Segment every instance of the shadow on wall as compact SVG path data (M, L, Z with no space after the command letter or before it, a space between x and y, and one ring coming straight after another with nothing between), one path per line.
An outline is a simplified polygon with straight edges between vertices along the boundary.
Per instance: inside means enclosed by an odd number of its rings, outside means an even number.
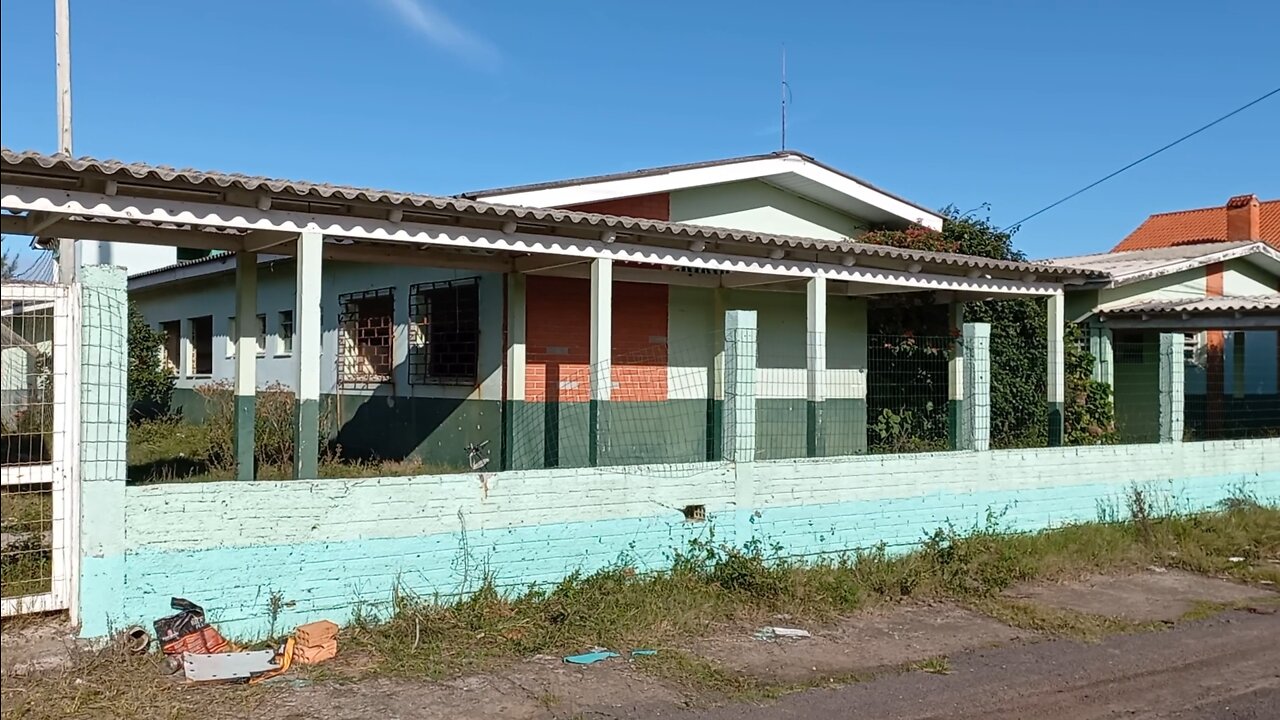
M332 439L333 450L338 451L344 459L367 461L402 461L415 458L428 465L451 469L469 469L468 446L483 444L491 459L489 469L497 469L497 457L501 442L502 406L499 399L477 399L478 386L412 385L403 388L392 382L354 384L338 388L338 393L322 397L322 416L333 418L337 429ZM483 379L501 371L500 363L481 355L477 377ZM400 372L404 363L385 374L390 377L408 377L408 372ZM428 396L428 392L457 394L453 397Z

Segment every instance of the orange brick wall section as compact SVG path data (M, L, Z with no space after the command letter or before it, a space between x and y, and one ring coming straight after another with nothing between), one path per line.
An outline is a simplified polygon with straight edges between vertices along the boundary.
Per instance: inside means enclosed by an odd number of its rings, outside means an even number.
M583 279L533 276L528 277L526 291L526 400L532 402L560 401L585 402L589 400L590 282ZM667 398L667 350L668 286L639 283L615 283L613 290L612 400L619 401L662 400Z
M1208 432L1213 433L1221 428L1223 413L1223 397L1225 390L1225 336L1222 330L1211 330L1206 333L1207 366L1206 371L1206 392L1207 400L1206 419ZM1224 292L1224 263L1214 263L1206 266L1206 297L1221 297Z
M629 197L565 207L570 210L665 221L670 220L670 198L668 193L655 194Z

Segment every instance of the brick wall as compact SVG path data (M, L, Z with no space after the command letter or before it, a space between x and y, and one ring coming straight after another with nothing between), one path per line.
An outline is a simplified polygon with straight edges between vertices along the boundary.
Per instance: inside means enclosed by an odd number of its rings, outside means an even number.
M526 291L526 400L536 402L551 400L582 402L589 400L590 282L584 279L534 276L528 276ZM668 286L642 283L615 283L613 287L612 375L615 385L612 398L616 400L664 400L667 396L667 348Z
M564 208L577 211L666 221L670 220L670 196L666 193L661 193L608 200L571 206Z
M655 473L643 467L591 468L400 478L266 482L221 482L128 487L124 505L125 557L113 559L123 566L124 586L109 614L118 627L168 614L168 598L177 594L204 605L221 628L236 637L259 637L267 631L270 599L277 592L285 604L276 629L326 617L344 623L354 610L385 612L394 586L424 595L467 593L490 571L501 586L517 591L530 582L552 582L577 569L589 572L624 559L642 569L660 569L673 551L714 528L716 540L739 545L755 538L797 557L843 552L884 542L894 551L911 548L929 531L950 522L963 531L996 512L1003 526L1025 530L1099 518L1100 509L1124 516L1124 497L1134 485L1142 486L1157 509L1198 510L1211 507L1241 486L1272 503L1280 499L1280 441L1258 440L855 457L825 460L690 465ZM692 504L706 505L708 523L687 523L679 509Z

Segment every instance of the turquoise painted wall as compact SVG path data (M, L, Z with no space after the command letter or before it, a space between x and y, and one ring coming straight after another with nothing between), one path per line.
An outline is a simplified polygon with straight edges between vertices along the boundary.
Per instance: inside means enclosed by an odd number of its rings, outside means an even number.
M868 229L864 221L828 207L800 197L758 180L750 180L675 191L670 195L670 219L674 221L769 233L835 240L860 236Z
M734 465L713 463L349 480L202 483L127 488L121 513L86 506L86 523L119 522L125 539L119 552L98 557L92 570L121 576L116 584L86 575L83 635L95 636L128 623L146 622L168 612L168 598L177 594L202 604L226 633L243 639L268 632L268 603L275 592L285 601L277 628L322 618L345 622L356 608L385 613L395 584L425 595L466 593L490 570L501 586L515 592L531 582L554 582L575 569L590 571L622 561L647 571L666 567L672 551L715 530L716 539L738 545L757 538L795 557L839 553L881 542L898 551L914 546L926 531L950 521L966 527L994 509L1014 528L1027 530L1097 518L1099 503L1121 510L1125 493L1135 482L1178 509L1206 509L1242 485L1263 498L1280 500L1280 439L1140 446L1115 446L883 456ZM693 503L707 506L708 523L686 523L680 509Z

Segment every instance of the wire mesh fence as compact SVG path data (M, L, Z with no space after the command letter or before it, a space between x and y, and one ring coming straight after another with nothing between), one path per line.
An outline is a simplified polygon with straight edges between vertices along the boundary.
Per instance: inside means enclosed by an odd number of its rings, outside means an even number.
M948 448L950 427L957 421L958 403L949 398L949 372L959 372L957 354L962 338L946 336L872 335L868 342L867 421L867 449L873 453L902 453L943 450Z
M1123 443L1143 443L1156 442L1159 438L1160 387L1159 336L1154 333L1116 331L1112 339L1113 371L1113 399L1117 440Z
M717 352L723 341L710 332L669 341L665 336L650 336L627 347L616 346L611 360L592 365L587 362L585 346L528 346L524 400L510 408L509 465L517 468L639 464L674 466L720 458L720 410L723 394L718 376ZM593 382L600 397L593 400Z
M68 389L67 367L69 330L66 291L63 287L6 281L0 301L0 448L0 594L5 600L5 615L17 611L19 598L50 593L54 590L54 562L61 530L58 500L65 485L66 462L60 454L67 446L70 421L66 415Z
M1275 331L1243 332L1210 331L1184 334L1184 439L1190 441L1280 437L1280 373L1277 369L1280 339Z

